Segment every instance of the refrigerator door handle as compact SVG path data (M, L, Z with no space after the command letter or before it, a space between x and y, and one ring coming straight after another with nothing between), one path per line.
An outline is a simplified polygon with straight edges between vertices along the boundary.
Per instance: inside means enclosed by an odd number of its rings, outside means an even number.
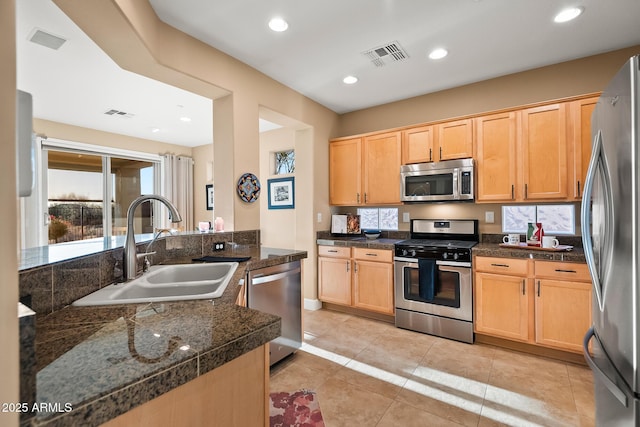
M592 155L589 165L583 189L583 196L581 206L581 218L582 236L585 259L588 266L597 300L599 306L602 311L603 306L601 281L595 264L592 239L589 228L589 224L591 224L591 198L593 190L593 183L595 179L599 162L601 158L602 144L602 138L601 131L598 131L593 142Z
M609 391L624 407L628 407L628 400L627 396L621 388L617 385L600 369L591 356L589 352L589 342L595 335L593 327L591 327L587 332L583 340L583 352L587 363L591 369L595 377L597 377L606 387Z

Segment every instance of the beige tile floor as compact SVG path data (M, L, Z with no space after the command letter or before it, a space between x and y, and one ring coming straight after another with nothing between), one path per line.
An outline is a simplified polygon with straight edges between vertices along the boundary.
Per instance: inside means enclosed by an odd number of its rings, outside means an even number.
M302 348L295 354L272 367L270 385L271 391L293 391L303 389L316 390L326 427L353 426L401 427L424 426L594 426L593 378L588 367L551 360L481 344L471 345L396 328L390 324L327 310L304 311L305 340Z

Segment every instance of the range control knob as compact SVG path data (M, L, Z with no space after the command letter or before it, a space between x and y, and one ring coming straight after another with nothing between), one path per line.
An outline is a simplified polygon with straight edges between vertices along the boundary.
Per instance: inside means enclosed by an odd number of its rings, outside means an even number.
M416 250L411 249L413 250L410 251L412 257L415 257L416 255Z
M458 253L454 253L454 260L458 260L459 256L459 255Z
M407 256L408 254L408 253L407 249L402 249L402 254L403 256Z
M444 252L442 256L444 260L448 259L449 255L448 253Z

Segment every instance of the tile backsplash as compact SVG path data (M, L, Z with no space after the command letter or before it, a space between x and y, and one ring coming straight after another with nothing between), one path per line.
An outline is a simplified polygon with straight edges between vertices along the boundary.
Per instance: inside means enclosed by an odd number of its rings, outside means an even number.
M38 314L52 313L70 304L74 301L103 287L121 280L122 272L123 248L117 248L93 254L19 271L19 287L20 301ZM212 254L215 242L232 242L249 245L260 244L260 230L233 232L177 235L159 238L149 250L156 253L148 257L151 264L157 264L166 259L185 257L198 257ZM137 243L138 252L144 252L149 242Z

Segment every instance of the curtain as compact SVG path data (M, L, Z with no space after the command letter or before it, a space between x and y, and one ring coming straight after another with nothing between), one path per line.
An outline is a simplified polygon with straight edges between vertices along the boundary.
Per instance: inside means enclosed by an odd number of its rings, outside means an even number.
M193 159L189 157L163 154L164 161L163 182L164 196L170 200L175 206L182 217L182 222L173 225L183 231L190 231L194 229L193 220ZM169 217L163 215L161 223L163 228L170 228Z

